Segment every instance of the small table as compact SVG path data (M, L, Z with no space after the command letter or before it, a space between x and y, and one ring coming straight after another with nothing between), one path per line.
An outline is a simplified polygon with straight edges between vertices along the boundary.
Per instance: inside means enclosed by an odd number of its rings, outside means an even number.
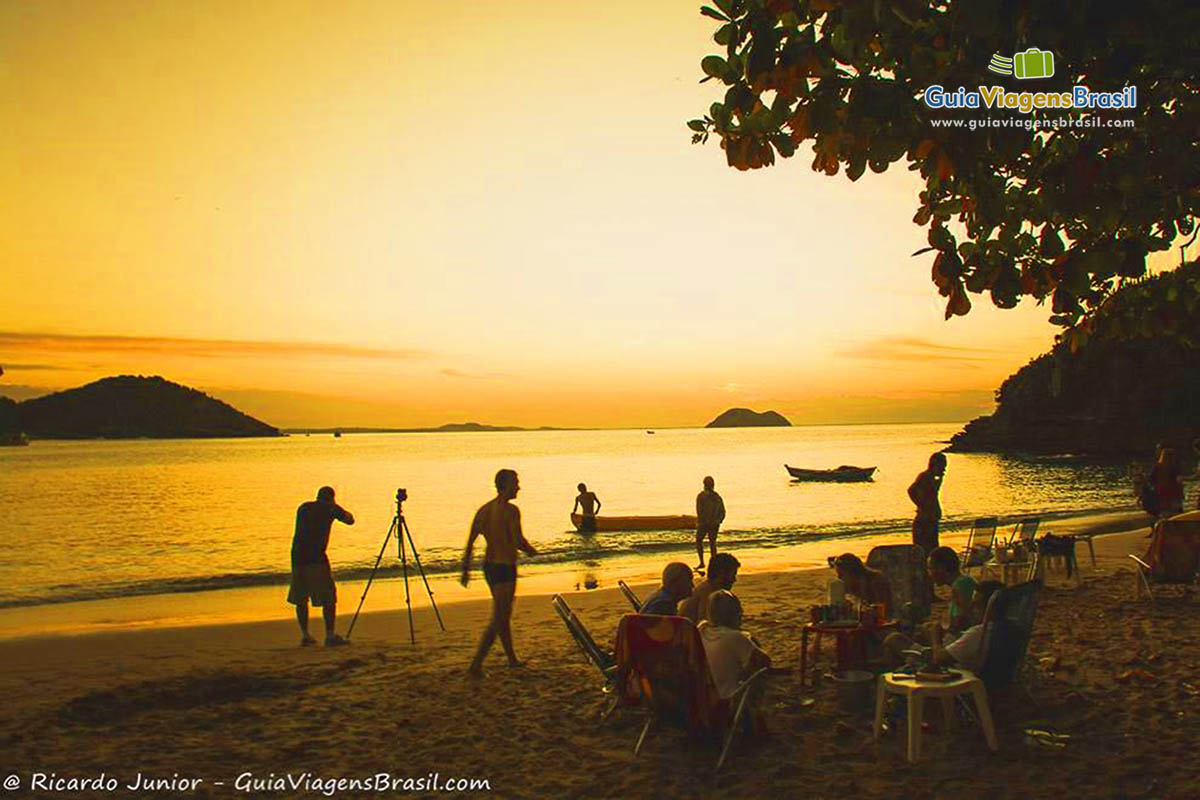
M836 639L837 671L843 671L863 668L866 660L866 639L869 632L893 630L899 626L898 621L890 620L883 623L866 626L859 622L850 625L834 622L811 622L803 625L802 632L800 670L801 686L805 685L807 678L807 665L808 641L810 634L816 633L814 658L819 652L822 635L834 635Z
M967 670L953 670L958 675L954 679L945 681L922 681L912 675L892 673L884 673L878 677L874 729L874 737L877 741L881 733L886 698L888 694L904 695L907 700L908 729L907 760L912 764L919 759L924 699L941 698L944 718L948 729L953 726L954 718L954 697L969 693L973 698L989 749L995 752L998 747L985 687L977 676Z
M993 572L998 575L1006 586L1021 582L1021 580L1031 569L1033 562L1029 560L1013 561L1005 561L989 560L982 565L982 572L984 577Z

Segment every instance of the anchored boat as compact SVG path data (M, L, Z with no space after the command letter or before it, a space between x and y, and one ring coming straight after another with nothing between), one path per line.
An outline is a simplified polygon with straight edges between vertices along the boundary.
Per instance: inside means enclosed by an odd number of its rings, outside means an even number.
M848 465L843 465L834 469L820 470L791 467L785 464L785 468L794 480L798 481L821 482L864 482L872 480L877 467L860 467Z

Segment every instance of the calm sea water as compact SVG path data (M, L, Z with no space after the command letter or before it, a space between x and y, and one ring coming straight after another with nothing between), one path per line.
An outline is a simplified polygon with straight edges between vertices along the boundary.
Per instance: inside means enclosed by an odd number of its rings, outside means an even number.
M327 482L337 488L339 501L357 516L357 526L335 525L329 552L340 579L367 575L393 516L395 488L407 488L406 517L427 571L453 571L474 510L493 495L492 478L498 467L513 467L521 474L520 506L527 536L543 554L533 561L542 569L602 568L606 559L684 553L693 547L687 532L577 535L567 519L580 480L600 496L605 514L692 514L703 475L713 475L729 509L722 544L740 549L791 546L815 538L876 535L906 528L913 512L904 490L932 453L960 426L943 424L805 427L776 429L533 432L295 436L270 440L37 442L26 448L0 448L0 548L0 607L245 585L286 584L295 507ZM1124 464L1030 461L987 455L950 455L942 503L950 523L988 514L1006 516L1130 507ZM850 464L879 466L875 481L867 484L792 483L783 463L816 468ZM386 571L394 575L395 551L389 546Z

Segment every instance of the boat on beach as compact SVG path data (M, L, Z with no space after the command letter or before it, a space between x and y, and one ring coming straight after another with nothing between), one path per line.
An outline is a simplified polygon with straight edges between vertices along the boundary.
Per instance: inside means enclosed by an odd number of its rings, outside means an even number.
M596 532L639 531L695 530L697 518L693 515L666 515L662 516L596 516ZM572 523L578 531L582 522L582 515L574 513L570 515Z
M863 482L872 480L877 467L860 467L848 465L843 465L834 469L820 470L793 467L785 464L785 468L791 477L797 481L822 482Z

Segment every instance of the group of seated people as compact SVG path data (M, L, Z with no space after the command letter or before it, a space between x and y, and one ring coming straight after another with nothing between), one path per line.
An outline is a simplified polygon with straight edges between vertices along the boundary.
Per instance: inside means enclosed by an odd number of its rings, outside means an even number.
M707 577L696 585L691 567L681 562L672 562L664 568L661 587L641 606L641 614L685 617L697 625L713 681L721 698L730 697L745 677L772 662L752 636L741 628L743 613L741 603L732 591L740 564L732 554L721 552L711 558ZM1005 584L995 581L978 582L961 571L959 555L952 549L944 546L933 549L928 558L929 575L935 585L949 587L948 626L945 630L939 622L931 621L913 629L912 634L890 633L876 644L890 667L906 663L905 651L928 648L927 661L941 666L958 666L977 672L982 666L984 621L991 596ZM889 619L893 614L893 595L888 579L881 571L868 567L858 556L847 552L832 561L848 595L867 605L882 605Z
M894 667L905 663L905 651L930 647L928 661L941 666L958 666L976 672L982 667L983 645L983 626L991 596L1005 585L997 581L979 582L961 571L960 557L952 548L942 546L932 550L928 557L928 571L933 584L949 587L948 625L945 630L938 621L930 621L914 629L911 636L893 632L881 641L888 665ZM892 615L893 598L889 581L883 573L867 566L854 554L846 553L833 560L838 577L844 584L847 594L868 605L883 605L889 619Z
M696 585L691 567L681 562L672 562L664 568L661 587L641 606L640 614L682 616L696 624L705 652L706 660L718 694L723 698L731 697L744 678L759 669L770 665L770 660L750 634L741 629L743 613L741 603L731 590L736 580L740 562L730 553L722 552L714 555L710 560L707 577Z

